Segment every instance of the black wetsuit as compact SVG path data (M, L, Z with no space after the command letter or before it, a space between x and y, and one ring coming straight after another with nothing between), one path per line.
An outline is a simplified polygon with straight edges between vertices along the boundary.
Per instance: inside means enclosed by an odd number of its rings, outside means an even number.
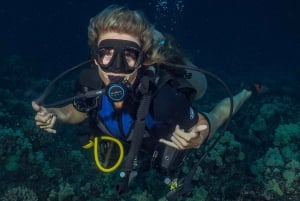
M192 108L190 101L186 95L182 92L173 87L171 83L166 83L157 90L152 98L149 111L146 120L146 127L145 129L149 135L146 135L143 141L143 148L151 152L160 144L162 144L157 141L161 138L168 139L174 130L176 125L179 125L181 129L187 130L196 124L198 120L197 111ZM136 112L139 105L140 96L135 91L136 86L134 85L132 90L130 90L124 102L122 109L115 109L105 96L101 98L99 106L93 110L89 112L90 116L96 125L97 125L101 122L103 130L100 126L100 133L109 134L126 141L134 124L134 120L136 116ZM81 73L77 88L79 92L95 89L100 89L104 87L104 85L100 79L96 69L88 69ZM111 126L106 124L115 124L115 126Z

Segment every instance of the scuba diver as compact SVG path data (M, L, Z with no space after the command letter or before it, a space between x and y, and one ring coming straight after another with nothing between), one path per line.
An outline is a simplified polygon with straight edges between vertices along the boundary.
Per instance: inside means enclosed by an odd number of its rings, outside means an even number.
M120 174L122 181L118 187L119 193L127 191L128 181L133 171L133 164L140 154L149 154L151 166L168 174L178 169L187 153L193 149L199 149L231 116L237 112L242 105L251 95L253 91L244 89L233 97L222 100L208 113L196 111L191 102L199 99L206 93L207 81L205 75L200 72L191 73L192 69L197 69L175 46L172 40L155 29L153 25L149 23L141 12L118 6L109 6L90 20L88 28L88 40L91 51L91 67L82 71L76 84L77 96L70 103L61 107L50 107L43 105L41 100L32 101L32 107L36 111L35 120L38 127L50 133L57 133L54 127L56 122L75 124L88 120L98 134L87 135L83 141L83 145L87 147L97 146L96 138L112 140L120 146L120 154L126 155L125 160L118 160L117 168L122 162L122 170ZM96 161L103 171L110 172L103 165ZM93 92L92 96L89 92Z

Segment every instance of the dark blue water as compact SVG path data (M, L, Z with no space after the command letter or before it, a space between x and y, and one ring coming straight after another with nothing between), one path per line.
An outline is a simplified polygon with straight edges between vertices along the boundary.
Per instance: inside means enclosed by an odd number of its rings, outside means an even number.
M0 201L4 193L15 187L24 186L34 190L40 200L49 200L51 190L60 193L62 184L69 183L76 194L60 200L134 200L156 200L166 195L167 189L162 177L150 171L139 175L130 194L117 197L113 194L115 185L119 180L118 172L114 174L102 174L96 169L90 150L82 150L75 133L87 132L85 126L57 125L58 134L53 137L42 132L34 125L34 112L31 107L30 101L37 97L53 77L64 70L89 58L89 51L87 43L87 27L90 19L110 4L119 4L142 10L153 24L161 31L173 35L179 45L195 64L219 75L229 85L233 92L240 90L240 83L259 81L271 87L269 93L253 96L234 117L231 122L224 140L220 140L215 149L200 166L202 170L194 181L194 189L193 200L244 200L299 200L299 177L293 176L300 174L299 152L300 108L299 104L300 72L300 0L253 0L249 1L213 0L208 1L192 0L105 0L61 0L43 1L39 0L15 1L11 0L0 4L0 72L1 78L0 97ZM213 82L209 82L207 95L196 106L207 111L223 96L224 90ZM64 79L51 94L50 101L73 95L74 79L70 81ZM191 168L195 160L203 155L201 147L197 152L193 152L186 161L185 168ZM201 190L209 194L201 197ZM288 143L284 148L280 141ZM143 196L150 199L137 199ZM279 186L283 194L278 193Z
M143 10L151 22L155 24L157 28L174 36L183 49L188 53L196 64L218 72L236 73L236 75L257 77L258 75L265 79L270 76L286 78L293 76L300 65L299 57L300 49L300 10L299 1L294 0L282 1L224 1L220 0L208 1L169 1L157 0L145 1L121 0L107 1L101 0L45 1L30 0L32 1L11 1L1 4L0 13L1 28L0 37L0 58L6 58L12 55L32 58L41 61L50 70L54 68L63 69L88 58L87 33L87 28L90 18L95 15L108 5L113 3L127 5L131 8Z

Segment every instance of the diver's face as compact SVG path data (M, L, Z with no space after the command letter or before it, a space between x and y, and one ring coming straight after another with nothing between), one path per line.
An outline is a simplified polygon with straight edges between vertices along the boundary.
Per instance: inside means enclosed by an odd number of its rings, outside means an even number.
M94 61L98 68L99 75L105 84L107 85L113 82L118 82L124 80L128 80L132 85L137 77L137 69L141 66L142 56L142 52L140 48L140 43L138 39L134 36L122 33L112 32L107 32L102 34L98 41L98 47L96 55Z

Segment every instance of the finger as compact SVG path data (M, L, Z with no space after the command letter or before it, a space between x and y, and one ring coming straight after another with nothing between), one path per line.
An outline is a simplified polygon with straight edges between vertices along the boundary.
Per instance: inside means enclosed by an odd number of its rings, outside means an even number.
M48 118L46 116L42 115L39 113L35 116L35 121L38 122L42 123L46 123L46 121Z
M46 126L48 125L44 122L38 121L36 121L36 126L43 127L41 126Z
M39 125L41 129L50 128L51 128L50 122L51 124L51 119L48 119L50 120L40 122Z
M202 134L204 133L198 133L193 132L189 133L183 133L185 134L179 133L174 133L172 137L171 138L172 141L181 148L186 149L195 148L199 148L204 141L206 137L207 136Z
M50 121L53 117L53 114L52 113L48 113L48 112L45 114L41 114L39 111L38 113L35 117L35 120L38 121L45 123L47 123L49 120L49 124L50 123L49 119Z
M198 139L196 138L191 139L193 140L187 141L185 139L181 138L178 136L173 136L174 137L172 139L177 146L179 144L183 146L180 146L180 149L186 149L195 148L199 147Z
M40 124L40 127L44 129L45 128L52 128L54 125L56 121L57 117L56 116L52 116L49 120L46 121L46 123Z
M44 115L48 113L48 110L44 107L39 105L34 101L32 101L32 106L35 111L42 115Z
M181 139L187 142L191 142L192 141L199 136L199 133L192 132L188 133L184 132L175 132L177 133L173 133L173 136L177 138L177 139Z
M178 149L178 148L173 142L163 139L159 139L159 142L171 147L176 148L174 149Z
M179 125L176 125L175 130L174 129L173 135L184 136L187 134L186 131L185 133L183 129L180 129Z
M56 129L55 129L52 127L48 125L49 126L40 126L40 129L44 130L50 133L56 133Z
M186 149L187 143L182 143L185 141L179 140L173 136L172 135L171 140L175 145L176 145L177 149L181 150Z
M209 128L208 127L207 125L199 125L198 127L197 125L195 132L199 132L204 131Z
M183 138L177 135L173 135L171 138L171 142L172 141L176 144L180 144L181 147L188 147L190 143L191 142L189 142Z
M56 132L56 130L51 128L46 129L44 130L50 133L55 134Z
M52 117L50 120L50 118L46 120L46 124L50 126L52 119Z
M56 121L57 117L54 115L50 123L50 126L53 127L54 127L54 125Z
M173 136L175 136L179 139L180 138L188 142L192 141L192 140L198 136L198 134L193 132L187 133L188 132L184 132L184 130L180 129L178 125L177 125L174 132L173 131Z
M50 125L54 118L54 114L50 113L51 114L47 115L48 117L46 121L47 124Z

